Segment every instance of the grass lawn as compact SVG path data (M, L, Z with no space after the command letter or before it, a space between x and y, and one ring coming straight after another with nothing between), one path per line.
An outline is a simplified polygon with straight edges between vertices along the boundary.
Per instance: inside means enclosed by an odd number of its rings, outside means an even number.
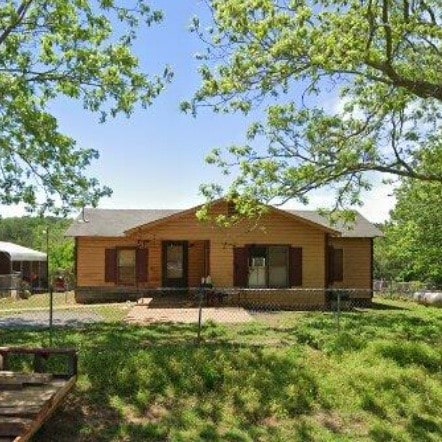
M40 308L48 308L49 304L49 296L48 292L43 294L36 294L31 296L27 299L15 299L11 297L0 298L0 311L16 309L21 310ZM53 297L54 306L59 307L71 306L76 304L74 297L74 292L68 292L64 293L54 292Z
M67 317L74 316L76 312L92 312L100 316L105 322L121 321L124 319L131 307L125 303L113 304L77 304L75 300L74 292L53 292L53 310L61 316L65 315ZM28 313L32 316L32 312L49 312L49 293L37 294L31 296L27 299L0 298L0 318L13 316L17 314Z
M53 339L56 346L74 346L78 348L80 377L76 389L64 406L36 436L36 441L367 441L442 441L442 309L426 308L410 302L378 300L378 307L372 310L344 313L341 322L341 332L337 334L334 315L326 313L279 313L257 314L253 323L226 326L207 324L203 330L204 343L195 344L195 325L154 325L142 327L119 324L96 324L80 330L59 329ZM48 342L47 332L0 330L0 340L3 344L37 346Z

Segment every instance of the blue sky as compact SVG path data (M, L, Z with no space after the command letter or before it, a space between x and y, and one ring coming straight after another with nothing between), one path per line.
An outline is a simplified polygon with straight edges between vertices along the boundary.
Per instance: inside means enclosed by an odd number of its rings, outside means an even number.
M216 115L208 111L200 112L196 119L179 111L179 102L190 98L199 85L198 64L193 55L202 51L201 42L187 30L192 16L205 14L205 4L197 0L157 1L153 4L165 12L165 19L163 23L141 31L135 50L144 69L149 73L161 72L165 64L170 64L175 74L173 81L149 109L137 109L130 119L119 117L104 124L98 124L98 116L84 111L80 103L62 100L53 103L52 109L59 121L60 129L77 140L80 146L97 148L101 158L93 164L88 172L113 189L112 197L101 201L99 207L110 208L186 208L203 202L198 190L201 183L218 182L223 179L217 169L204 163L204 158L213 147L220 147L243 141L246 128L250 121L239 115ZM373 191L365 197L366 204L360 211L372 221L380 221L386 218L394 203L393 197L388 197L391 188L376 185ZM309 209L330 204L332 196L320 191L312 197ZM19 215L23 213L22 207L0 207L0 215L5 216ZM334 106L337 98L331 96L328 106ZM301 207L292 202L289 207Z

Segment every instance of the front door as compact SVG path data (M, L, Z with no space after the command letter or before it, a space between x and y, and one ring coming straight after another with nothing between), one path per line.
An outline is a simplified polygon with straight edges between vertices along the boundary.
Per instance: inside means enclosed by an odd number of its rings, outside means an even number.
M163 266L162 270L163 276L163 287L187 287L188 283L188 241L163 241Z

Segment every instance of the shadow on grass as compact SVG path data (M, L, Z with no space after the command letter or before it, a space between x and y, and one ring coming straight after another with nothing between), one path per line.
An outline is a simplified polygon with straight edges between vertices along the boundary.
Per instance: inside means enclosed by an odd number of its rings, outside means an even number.
M128 351L125 347L120 347L112 340L113 353L83 353L82 367L87 372L91 387L87 392L88 400L96 404L113 404L119 409L124 426L107 429L107 439L127 437L131 440L146 440L149 435L155 440L161 437L177 440L221 440L227 420L231 429L241 430L254 439L263 420L272 416L274 404L279 404L282 414L295 415L309 413L318 396L318 391L315 379L300 365L295 352L283 357L275 357L261 349L234 348L223 344L185 346L169 345L148 347L141 350ZM163 410L159 418L152 413L153 407L159 407Z
M195 344L195 325L155 325L147 327L105 325L92 325L79 330L60 329L53 339L56 346L65 347L74 346L80 350L79 367L80 376L75 394L71 396L62 410L53 417L36 437L34 441L86 441L125 440L138 441L182 440L233 441L285 439L289 431L283 423L288 417L301 416L311 413L315 404L321 401L317 381L303 363L302 352L299 348L287 348L283 353L262 346L223 342L207 342L202 345ZM10 331L7 337L8 343L16 345L42 345L48 338L46 332ZM305 426L299 426L299 431L306 432ZM265 424L275 420L279 425Z
M424 417L413 414L406 428L406 433L410 436L410 440L424 442L428 442L439 441L442 429L442 425L439 419L439 424L435 419L428 417ZM400 441L404 440L404 432L399 432L386 419L381 422L374 425L370 432L370 439L377 442L394 441Z
M383 303L373 301L370 307L371 310L379 310L384 311L382 310L389 311L391 310L396 311L407 311L411 310L411 308L403 306L403 305L400 306Z
M274 334L291 338L301 344L306 344L315 349L339 353L347 351L358 351L370 345L376 339L389 339L393 342L410 342L438 346L442 345L442 312L430 311L409 312L405 311L395 311L390 314L386 314L382 312L359 311L342 313L339 319L340 332L338 329L338 320L335 314L329 313L301 315L277 326L269 326L267 330ZM434 365L430 360L425 366ZM266 334L266 330L261 330L262 334Z
M442 428L442 424L431 417L425 416L420 416L415 414L414 413L408 426L408 432L412 435L414 440L425 441L431 441L436 440L437 437L441 437Z
M367 348L378 365L397 363L397 370L405 370L414 365L426 370L425 376L434 378L440 368L440 354L428 347L441 342L442 328L434 313L421 310L415 313L404 311L343 313L341 320L342 333L336 333L336 319L331 313L283 314L279 326L262 321L228 327L209 324L203 328L204 343L196 344L196 326L192 324L152 324L147 327L121 324L94 324L78 329L58 329L52 336L54 347L76 347L80 353L80 376L76 392L37 436L34 441L103 441L110 440L153 441L174 440L178 441L333 440L329 431L319 424L311 423L318 409L329 409L332 403L320 376L329 377L347 356L328 359L329 355L353 352L350 357ZM357 412L370 419L385 420L385 424L372 426L370 436L374 440L389 440L395 437L395 430L389 422L392 411L400 408L402 403L408 417L401 428L417 440L430 440L434 433L442 429L434 410L424 408L424 403L439 404L436 393L427 384L419 390L422 379L414 381L414 371L400 378L384 376L382 371L372 373L370 367L361 372L366 360L362 359L356 364L349 364L347 384L362 400ZM10 345L49 345L48 331L0 330L0 340ZM309 353L326 359L326 372L316 371L308 360ZM418 395L423 421L410 416L413 395ZM283 350L267 343L270 338L288 343ZM392 407L388 395L391 390L400 398ZM351 378L352 369L359 375Z
M389 343L385 342L375 343L375 351L384 358L392 360L402 367L406 367L414 365L423 367L431 373L442 373L442 350L440 347L434 348L423 343L411 342Z

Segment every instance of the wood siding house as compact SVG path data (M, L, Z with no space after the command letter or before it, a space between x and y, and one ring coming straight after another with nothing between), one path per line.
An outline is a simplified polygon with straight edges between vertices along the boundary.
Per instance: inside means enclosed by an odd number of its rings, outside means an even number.
M269 304L285 308L308 307L324 307L328 301L328 288L352 289L352 296L370 301L372 296L373 238L383 234L358 213L353 230L329 226L328 221L312 211L293 211L271 208L258 220L244 220L230 227L222 227L213 223L199 221L195 215L199 207L186 210L122 210L86 209L83 216L76 220L66 234L76 239L76 297L79 302L93 302L134 299L153 291L181 288L191 290L200 286L202 279L210 275L211 281L217 289L229 291L239 304ZM212 209L213 214L229 214L228 204L221 200Z

